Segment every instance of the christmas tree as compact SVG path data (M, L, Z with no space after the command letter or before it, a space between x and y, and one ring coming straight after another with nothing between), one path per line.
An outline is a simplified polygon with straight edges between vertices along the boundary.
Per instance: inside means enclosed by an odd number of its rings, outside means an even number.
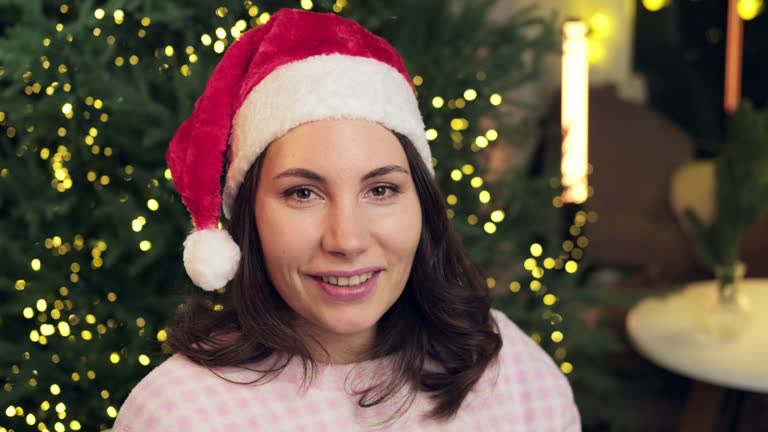
M560 304L575 306L580 262L588 241L581 231L593 216L581 210L562 228L557 179L528 177L525 162L520 170L489 176L489 160L498 148L529 136L537 111L529 103L513 100L514 90L538 80L545 58L558 53L559 38L554 19L535 9L521 10L503 22L490 24L488 0L459 3L438 0L329 2L295 1L111 1L11 0L0 6L0 252L6 257L0 266L0 369L2 373L0 431L108 429L132 386L163 359L164 325L190 286L181 264L181 244L191 225L172 184L163 156L172 134L189 113L222 52L244 31L265 24L277 8L294 7L336 13L353 19L392 42L402 54L416 86L433 153L436 176L449 204L449 214L474 258L488 271L488 287L501 294L498 305L551 353L565 374L591 382L599 372L588 367L588 359L613 346L610 337L585 330L581 321Z

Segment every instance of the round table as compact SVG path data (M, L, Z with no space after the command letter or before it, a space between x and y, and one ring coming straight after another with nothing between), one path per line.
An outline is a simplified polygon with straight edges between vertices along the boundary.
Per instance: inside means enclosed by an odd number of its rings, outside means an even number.
M627 329L630 339L639 351L651 361L664 368L697 380L734 389L760 393L768 393L768 279L746 278L741 282L743 291L752 304L752 324L740 337L732 340L719 340L705 335L698 328L707 304L713 302L717 293L717 282L713 280L690 283L679 290L663 296L647 298L635 305L627 315Z

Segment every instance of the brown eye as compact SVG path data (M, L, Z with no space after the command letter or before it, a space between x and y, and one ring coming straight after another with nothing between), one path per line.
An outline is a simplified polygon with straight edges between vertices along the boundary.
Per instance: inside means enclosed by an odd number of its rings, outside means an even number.
M299 199L304 200L311 198L312 193L309 189L303 188L294 191L294 193L295 197Z
M381 197L385 196L387 194L388 188L385 186L376 186L378 187L374 187L371 191L374 196Z

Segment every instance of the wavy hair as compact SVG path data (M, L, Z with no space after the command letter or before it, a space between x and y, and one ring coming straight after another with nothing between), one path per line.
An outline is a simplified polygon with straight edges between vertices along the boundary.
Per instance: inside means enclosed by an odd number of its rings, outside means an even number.
M429 394L433 406L426 416L436 420L447 420L455 416L465 398L497 356L502 344L496 324L490 314L491 298L480 272L468 258L460 240L450 224L440 190L412 143L403 135L395 133L405 152L422 210L422 230L410 275L402 294L378 322L369 359L390 358L392 371L380 381L356 392L359 407L371 407L405 394L405 399L393 417L399 417L411 404L417 391ZM273 358L279 358L254 383L266 381L280 373L293 357L303 360L305 385L309 389L316 363L301 335L292 324L292 311L276 291L267 274L253 208L264 152L251 167L237 196L228 229L242 252L240 267L227 289L215 294L195 290L169 323L167 343L170 349L205 367L240 366ZM225 332L234 337L217 337Z

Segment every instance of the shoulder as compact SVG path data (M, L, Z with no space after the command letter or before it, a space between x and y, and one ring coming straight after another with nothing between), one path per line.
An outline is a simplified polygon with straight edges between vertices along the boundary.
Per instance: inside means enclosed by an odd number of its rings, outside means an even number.
M156 367L135 386L121 407L113 428L114 432L148 431L155 430L166 430L169 423L177 424L178 419L195 412L194 408L196 403L203 404L203 396L214 388L216 376L209 369L195 363L180 354L175 354Z
M497 325L503 344L498 360L497 391L500 391L523 407L524 417L532 422L542 420L546 416L551 416L547 421L555 421L559 426L558 430L569 431L580 431L580 421L571 386L564 374L547 353L501 311L493 309L490 313Z

